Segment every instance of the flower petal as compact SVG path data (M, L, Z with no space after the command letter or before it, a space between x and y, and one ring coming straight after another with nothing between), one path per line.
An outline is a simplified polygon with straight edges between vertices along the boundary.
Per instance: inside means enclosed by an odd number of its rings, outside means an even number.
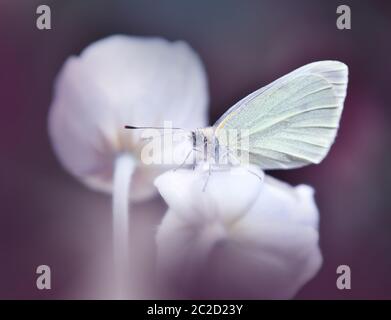
M262 189L256 203L249 212L249 216L255 215L260 219L270 220L271 219L279 222L288 220L307 225L317 229L319 216L314 197L314 192L313 188L307 185L301 185L293 187L286 183L276 179L266 174L265 179L265 184L262 185Z
M158 264L161 277L169 281L164 284L177 289L188 297L219 298L259 298L284 299L293 297L300 288L316 274L323 262L318 244L318 212L313 197L313 190L308 186L293 187L267 176L257 192L255 203L243 213L235 215L234 210L228 208L234 199L244 202L244 198L238 198L233 193L226 196L226 206L218 207L219 214L213 214L220 219L203 219L199 217L207 216L217 198L206 190L203 200L191 201L190 195L196 193L199 187L187 181L198 179L196 173L186 173L176 186L174 176L160 176L155 183L169 205L169 209L158 231L157 237L158 253ZM242 194L246 186L237 179L237 192ZM236 216L236 219L228 219L224 216L227 211L230 217ZM220 177L224 186L224 178ZM192 209L186 206L186 201Z
M169 42L163 39L120 36L112 36L95 43L86 48L79 57L71 57L65 63L57 79L54 96L49 115L49 133L55 152L66 169L91 187L104 191L111 191L114 158L121 152L129 152L138 160L142 145L138 132L123 129L124 125L147 126L161 126L164 120L172 121L174 126L192 128L205 126L207 121L206 110L208 100L206 76L201 61L191 48L183 42ZM138 200L148 197L154 192L152 181L161 170L151 169L140 163L134 175L139 185L132 184L130 193L133 199Z
M171 208L185 219L192 223L219 221L230 223L247 212L254 203L261 189L263 173L258 170L257 175L248 171L249 170L240 167L222 171L216 170L210 171L201 165L195 171L187 170L170 171L163 174L156 179L155 183L160 193Z

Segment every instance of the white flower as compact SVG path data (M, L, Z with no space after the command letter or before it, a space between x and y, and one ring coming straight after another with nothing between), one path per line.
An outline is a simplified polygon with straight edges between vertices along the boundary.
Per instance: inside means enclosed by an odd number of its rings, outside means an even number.
M236 168L229 171L212 171L205 191L202 190L208 173L199 168L195 171L185 170L165 173L157 178L155 183L169 207L168 211L159 228L157 236L159 277L170 294L209 298L257 298L284 299L293 297L302 286L315 275L321 265L322 259L318 243L318 211L314 201L312 188L305 185L294 187L267 176L262 181L254 174L243 168Z
M140 200L150 197L155 191L153 180L163 170L154 166L144 166L139 160L141 144L139 132L124 129L124 125L145 126L162 126L164 120L172 121L174 126L191 129L205 126L207 122L207 108L208 98L206 77L202 64L194 51L185 42L169 42L160 38L147 38L116 35L99 41L89 46L78 57L70 57L64 65L56 81L54 96L49 115L49 132L53 147L60 161L69 172L94 189L112 192L114 160L121 154L129 154L134 160L134 169L132 183L130 187L130 197L134 200Z
M126 130L124 125L139 126L163 126L165 119L177 127L186 128L204 127L207 121L206 111L208 100L206 75L199 58L189 46L182 42L171 42L158 38L150 38L119 36L112 36L90 45L77 57L71 57L65 63L56 81L54 96L49 115L49 133L55 153L65 168L84 183L93 189L113 193L114 279L118 298L126 297L129 269L129 254L128 221L129 199L134 201L147 199L157 192L153 185L153 179L165 168L157 166L146 166L141 160L141 150L145 144L138 130Z

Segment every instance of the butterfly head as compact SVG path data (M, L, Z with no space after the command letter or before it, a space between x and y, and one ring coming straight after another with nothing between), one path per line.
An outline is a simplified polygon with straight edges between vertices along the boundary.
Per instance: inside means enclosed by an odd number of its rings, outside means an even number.
M214 130L211 126L206 128L198 129L192 132L192 139L193 149L197 152L198 156L198 160L209 161L211 157L214 157L214 151L218 142L214 134Z

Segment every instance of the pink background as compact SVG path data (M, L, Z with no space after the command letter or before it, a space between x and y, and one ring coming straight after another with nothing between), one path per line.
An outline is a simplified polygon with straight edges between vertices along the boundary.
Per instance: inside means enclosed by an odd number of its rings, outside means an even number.
M391 298L391 178L390 117L391 95L390 89L391 61L391 6L384 1L343 1L352 9L352 30L341 31L336 28L336 11L339 1L197 1L192 4L186 1L45 1L52 9L52 31L39 31L35 26L37 1L21 1L1 0L0 6L0 298L110 298L109 250L111 241L111 204L108 196L90 191L63 170L54 155L47 135L47 115L52 96L54 78L67 57L78 53L91 42L116 33L147 36L154 35L187 41L200 55L207 69L211 99L210 118L211 124L230 106L245 95L300 66L316 60L333 59L344 61L350 68L348 94L338 137L328 157L319 165L291 171L271 172L275 176L293 184L306 183L315 187L320 213L320 243L324 257L324 263L318 275L301 290L297 298L334 298L339 299L362 298ZM158 198L144 206L136 206L131 234L139 239L135 253L141 286L136 289L138 297L155 297L146 284L153 269L154 245L153 235L164 211L164 202ZM35 267L47 263L52 269L52 291L38 291L35 286ZM336 267L346 263L352 268L352 290L340 292L336 287Z

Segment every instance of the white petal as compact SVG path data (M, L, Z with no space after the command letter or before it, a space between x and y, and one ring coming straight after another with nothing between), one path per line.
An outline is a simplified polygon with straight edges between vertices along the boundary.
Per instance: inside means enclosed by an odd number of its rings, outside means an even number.
M255 205L249 213L249 216L255 215L259 219L283 221L292 221L310 226L314 228L318 228L318 218L319 216L314 197L314 192L313 188L307 185L301 185L293 187L286 183L267 175L265 177L265 184L262 185L262 189Z
M249 286L251 286L251 296L259 298L290 298L309 280L316 274L321 265L322 259L318 243L318 235L317 224L310 225L309 221L317 221L318 212L312 198L300 195L301 187L291 188L290 193L286 188L280 189L274 185L270 185L267 178L259 197L251 212L238 222L231 230L230 239L220 251L221 258L217 260L216 272L222 268L217 265L222 262L231 267L223 269L222 273L217 272L221 278L232 276L239 272L241 281L231 287L231 294L244 294ZM229 263L232 259L240 262L234 265ZM294 199L292 192L296 193L300 191Z
M261 189L263 173L257 170L257 175L243 168L233 168L221 171L213 170L209 173L209 170L199 166L196 171L188 170L169 171L163 174L156 179L155 183L160 193L168 204L170 208L192 223L209 223L215 221L222 221L229 223L237 219L248 211L254 203Z
M267 176L257 193L255 203L243 213L237 214L235 220L224 218L226 207L222 207L217 219L213 221L187 217L190 215L207 216L208 206L213 209L215 198L211 194L209 199L205 194L206 203L191 200L188 196L198 188L185 181L195 179L184 175L178 186L167 186L175 181L166 177L165 186L159 187L161 176L157 180L158 189L169 204L169 210L160 227L157 236L159 269L163 278L180 287L188 295L209 298L260 298L283 299L293 297L300 288L315 275L321 265L322 259L318 244L318 212L313 197L313 190L308 186L293 187ZM240 201L244 199L231 194L226 197L227 207L236 199ZM238 178L236 190L246 190ZM202 250L207 250L207 259L200 252L200 242ZM232 208L228 216L235 216ZM176 198L174 191L180 189ZM209 240L209 248L204 242ZM186 202L192 208L186 207Z
M311 228L285 226L275 223L266 223L255 227L254 233L250 234L250 230L242 230L241 236L229 237L227 241L221 244L210 254L211 260L208 265L204 283L208 283L212 290L208 294L215 297L228 298L282 299L292 298L301 287L316 274L320 267L322 259L317 243L319 234Z
M54 96L49 115L49 132L55 152L66 169L91 187L99 190L110 191L112 187L112 169L114 158L121 152L130 152L138 159L141 146L138 133L123 129L124 125L147 126L155 126L162 125L164 120L172 121L174 126L189 128L206 126L206 110L208 99L205 72L199 58L189 46L182 42L169 42L163 39L120 36L112 36L94 43L85 49L79 57L71 57L65 63L56 81ZM135 174L138 184L132 183L131 194L132 199L139 199L147 197L153 193L152 181L161 170L140 165Z

